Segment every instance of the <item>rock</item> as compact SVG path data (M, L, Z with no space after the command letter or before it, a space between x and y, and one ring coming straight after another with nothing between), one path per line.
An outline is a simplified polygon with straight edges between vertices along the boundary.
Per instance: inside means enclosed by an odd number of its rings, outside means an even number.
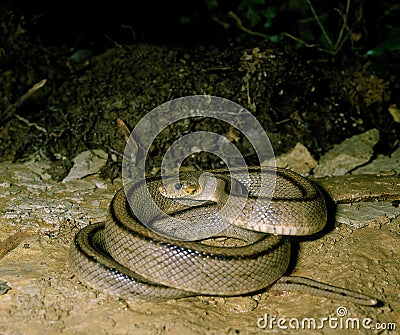
M336 213L335 220L338 223L343 223L351 226L356 228L360 228L366 226L374 224L374 223L381 224L389 223L391 219L397 218L400 214L400 208L394 207L391 203L387 202L378 202L374 203L370 202L360 202L362 203L346 204L338 205Z
M71 180L75 179L79 179L92 174L98 173L100 170L106 163L108 156L103 150L95 150L85 151L77 155L73 160L74 164L69 173L62 181L64 183Z
M92 190L96 188L96 185L93 183L89 181L85 180L77 180L73 179L65 182L64 183L68 191L71 192L87 191Z
M47 172L50 167L50 164L46 161L38 160L39 158L34 155L30 157L29 161L25 162L24 165L26 166L31 170L40 176L42 180L47 180L51 179L51 175Z
M389 173L396 174L400 175L400 148L399 148L391 154L390 157L386 156L380 155L368 165L358 168L351 173L354 174L376 174Z
M388 110L392 117L393 117L393 121L397 123L400 123L400 110L397 106L396 104L393 104L389 106Z
M368 175L345 175L343 176L339 176L312 178L312 180L318 184L335 203L345 203L365 201L395 201L400 199L400 176Z
M297 143L294 148L293 148L288 152L279 156L275 160L276 167L287 168L296 172L302 175L308 175L309 173L317 164L316 160L313 158L307 148L301 143ZM274 164L273 158L262 162L262 166L273 166Z
M372 129L368 131L350 138L335 146L323 156L321 158L318 165L314 170L314 176L318 177L323 176L335 176L342 175L369 161L373 154L373 148L379 139L379 133L377 129Z

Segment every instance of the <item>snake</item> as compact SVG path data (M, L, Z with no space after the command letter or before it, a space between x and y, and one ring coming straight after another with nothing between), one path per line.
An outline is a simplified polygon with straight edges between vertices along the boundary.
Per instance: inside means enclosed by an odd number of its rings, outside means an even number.
M334 299L346 300L354 303L371 306L377 304L378 300L367 295L302 277L286 276L291 254L290 235L299 236L314 234L325 226L327 219L327 210L324 196L318 186L308 179L290 170L274 167L249 167L232 171L225 169L191 172L181 172L178 179L159 176L147 177L144 181L128 183L117 192L111 201L105 222L90 224L82 228L76 235L70 247L69 265L80 282L96 289L123 299L158 302L200 295L221 296L234 296L254 294L267 289L280 290L298 290ZM224 245L226 240L234 241L237 245ZM232 209L238 204L239 210ZM146 198L149 193L152 201Z

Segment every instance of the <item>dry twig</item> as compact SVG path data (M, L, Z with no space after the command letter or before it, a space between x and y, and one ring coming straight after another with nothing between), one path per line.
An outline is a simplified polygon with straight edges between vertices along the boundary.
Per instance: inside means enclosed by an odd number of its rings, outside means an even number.
M38 90L46 84L47 79L44 79L37 83L31 88L14 103L10 105L6 108L4 118L2 119L0 124L5 124L5 122L9 120L15 113L18 108L31 96ZM24 119L24 121L28 121L26 120Z

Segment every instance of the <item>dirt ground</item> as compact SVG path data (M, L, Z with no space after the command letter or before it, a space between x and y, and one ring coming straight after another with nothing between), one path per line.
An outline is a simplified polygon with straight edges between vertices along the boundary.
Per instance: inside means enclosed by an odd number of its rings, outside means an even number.
M351 334L396 334L399 330L381 330L377 328L399 327L400 287L399 245L400 217L390 220L383 214L377 221L362 228L356 228L343 224L325 233L308 238L295 238L293 242L295 252L290 273L362 292L378 298L383 302L375 307L367 307L341 301L337 301L297 292L267 291L244 297L222 297L202 296L159 303L143 303L131 301L123 301L82 285L68 267L68 250L74 235L79 228L89 223L103 220L109 201L121 184L120 180L104 183L97 175L73 184L63 184L50 180L41 180L38 175L24 164L0 163L2 192L1 201L1 246L0 280L12 289L0 296L0 334L119 334L253 334L258 333L293 334L299 331L304 334L339 334L345 332ZM322 322L323 318L331 318L330 324ZM315 326L308 324L310 318L316 321Z
M361 328L345 332L352 334L397 334L400 326L399 219L384 221L358 229L342 224L324 235L293 242L300 248L291 273L371 294L384 302L377 307L365 307L299 293L267 291L253 296L224 298L202 296L161 303L142 303L122 301L81 285L67 266L69 245L78 229L89 223L103 220L110 200L121 185L121 162L126 141L117 119L122 119L131 130L146 113L161 104L175 98L198 94L221 96L242 105L257 118L266 131L276 154L285 153L300 141L317 160L337 143L372 128L379 129L380 138L373 155L392 153L399 145L399 70L390 60L377 62L361 56L352 62L337 64L310 51L302 52L286 44L258 42L221 46L205 45L192 48L141 43L114 46L105 51L92 54L77 54L64 47L47 45L27 34L10 12L2 11L4 37L0 49L0 93L0 181L1 193L0 228L0 289L9 286L0 297L0 334L177 334L250 334L259 333L290 334L298 331L289 327L289 320L336 318L346 323L347 317L366 322L372 329ZM146 170L149 174L158 172L162 158L169 145L182 136L200 129L234 136L236 145L250 164L259 163L244 137L223 124L199 118L189 123L178 122L159 134L150 150ZM77 154L88 149L102 149L107 155L107 162L99 175L92 176L69 188L60 182L68 173ZM205 169L222 167L219 160L212 155L201 153L185 160L185 165ZM345 325L326 325L318 330L301 329L301 334L339 334ZM31 161L45 164L46 177L27 167ZM286 329L280 328L277 323L267 324L273 318L284 318ZM377 329L394 324L397 330Z

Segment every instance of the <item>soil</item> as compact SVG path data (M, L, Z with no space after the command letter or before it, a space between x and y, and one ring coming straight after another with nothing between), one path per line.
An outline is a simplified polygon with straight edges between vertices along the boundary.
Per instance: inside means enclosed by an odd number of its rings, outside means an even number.
M36 152L54 162L50 172L55 180L60 180L67 174L73 158L80 152L89 149L102 149L109 154L109 163L104 171L104 177L114 178L119 175L125 140L121 128L117 126L117 118L121 118L131 130L148 111L172 99L190 95L203 94L218 96L234 101L249 110L266 130L276 154L286 152L298 142L306 146L316 159L344 139L372 128L377 128L382 136L375 152L388 154L398 147L399 123L394 120L388 109L396 110L399 105L399 69L394 59L380 59L376 61L360 56L349 62L332 62L329 55L306 49L297 49L292 45L254 41L185 47L136 43L129 45L116 45L94 55L89 50L78 50L74 52L61 45L44 45L39 38L26 30L13 12L4 10L3 14L5 34L2 39L0 90L3 94L0 103L0 160L24 161ZM221 134L229 133L229 127L205 120L193 120L188 124L176 123L156 139L149 156L148 172L160 165L160 159L173 139L196 130L212 130ZM202 164L202 168L217 167L217 159L200 153L188 165ZM245 157L251 156L251 149L240 134L237 145ZM45 85L35 90L35 85L45 79ZM384 60L388 66L382 68ZM28 96L23 96L33 88Z

